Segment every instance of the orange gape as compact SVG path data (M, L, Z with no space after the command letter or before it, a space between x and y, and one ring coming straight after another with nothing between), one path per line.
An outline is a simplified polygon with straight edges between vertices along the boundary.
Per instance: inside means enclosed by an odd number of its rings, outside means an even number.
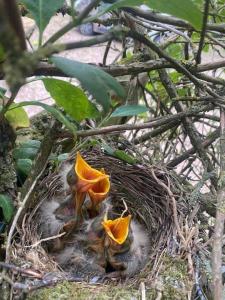
M126 216L128 217L121 217L114 220L104 220L102 223L103 226L108 236L114 241L118 244L122 244L126 241L129 231L129 227L131 219L131 215Z
M109 191L110 187L109 175L105 174L104 170L97 170L91 167L82 157L78 151L75 166L75 173L78 179L76 185L75 206L76 208L75 213L77 218L80 215L82 206L85 199L86 193L89 193L90 198L92 203L92 207L94 210L96 206L106 198Z

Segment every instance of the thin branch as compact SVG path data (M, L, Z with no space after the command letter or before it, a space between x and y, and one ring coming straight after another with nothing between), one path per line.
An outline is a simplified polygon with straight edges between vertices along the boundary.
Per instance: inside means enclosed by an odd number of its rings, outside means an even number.
M103 63L102 63L104 67L106 65L107 57L110 50L110 48L112 41L110 41L112 40L108 41L108 43L107 43L103 58Z
M202 106L193 106L188 110L175 114L156 118L149 122L144 123L140 124L131 124L115 125L99 128L98 129L82 130L77 131L77 137L85 137L89 136L106 134L111 133L121 132L127 130L142 129L149 128L153 128L161 126L173 121L178 121L187 116L194 116L201 112L206 111L213 109L213 105L209 104L208 105Z
M152 21L154 21L166 24L172 25L190 30L196 30L187 22L182 20L165 14L157 13L155 11L143 10L139 8L130 7L128 8L123 8L123 10L135 16L138 16L146 19ZM225 33L225 28L224 23L220 23L222 24L207 24L206 29L207 27L207 30Z
M202 26L201 34L199 44L198 51L196 57L196 63L197 65L201 63L201 53L204 45L204 41L206 32L207 22L209 11L209 5L210 1L209 0L205 0L204 11Z
M89 13L93 8L99 4L100 0L94 0L90 2L78 16L76 19L70 22L50 37L44 44L44 46L45 46L50 43L53 43L74 27L75 27L81 24L84 19Z
M219 186L220 188L217 194L217 200L216 217L214 231L214 236L212 254L212 272L213 294L213 300L219 300L223 298L223 288L221 268L222 266L222 254L223 238L224 230L225 214L224 210L225 206L225 113L224 109L221 109L221 121L220 126L221 124L220 141L220 177Z
M174 159L168 162L167 165L168 168L174 168L181 163L187 159L192 155L196 153L196 150L193 146L192 148L188 150L179 156L178 156ZM210 136L209 138L205 139L202 143L202 147L206 148L209 146L219 138L220 133L220 129L219 128L213 132Z
M113 76L133 75L137 75L140 73L166 68L174 68L171 63L167 62L165 59L161 58L162 59L151 60L144 62L138 62L132 63L128 65L114 65L106 66L102 67L94 64L93 65L99 68ZM29 75L32 76L48 76L69 77L67 75L57 68L49 64L42 62L40 62L34 72ZM207 71L214 70L225 67L225 60L219 60L212 63L205 63L197 66L190 67L191 72L192 72L198 76L198 73ZM3 74L0 73L0 79L3 79Z
M93 38L81 41L76 42L72 42L63 44L56 45L56 48L66 50L71 50L79 48L89 47L95 45L110 41L114 38L116 37L117 33L121 32L120 28L116 27L114 27L114 29L105 33L101 35L96 36Z

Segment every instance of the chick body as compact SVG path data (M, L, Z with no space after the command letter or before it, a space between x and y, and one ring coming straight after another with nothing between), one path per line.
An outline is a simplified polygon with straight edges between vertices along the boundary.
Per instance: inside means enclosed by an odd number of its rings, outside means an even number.
M131 220L130 231L127 240L121 245L115 245L115 243L109 243L108 247L106 248L106 252L107 260L113 271L110 277L115 277L119 276L126 277L131 277L141 270L147 262L149 247L149 238L146 232L142 226L138 222Z

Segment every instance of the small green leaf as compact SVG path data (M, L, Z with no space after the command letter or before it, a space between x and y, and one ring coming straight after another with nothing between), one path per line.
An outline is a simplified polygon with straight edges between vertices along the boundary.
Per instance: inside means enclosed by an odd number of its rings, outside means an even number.
M41 142L38 140L28 140L24 142L19 145L20 148L34 148L38 149L40 148Z
M130 163L128 164L133 164L137 162L137 160L133 157L129 155L125 152L121 150L115 150L114 152L114 156L125 162Z
M86 18L84 22L90 22L109 11L117 9L122 7L137 6L144 4L148 6L152 9L160 12L172 15L179 18L187 21L195 28L199 30L201 29L202 21L202 14L198 6L193 3L193 1L189 0L147 0L143 2L142 0L120 0L109 6L106 8L101 10L97 15Z
M2 194L0 194L0 206L2 210L4 218L7 223L9 223L12 218L14 214L14 208L12 200L9 196Z
M8 120L10 124L14 129L28 127L30 126L30 121L28 116L26 112L23 108L24 107L16 107L16 104L12 104L5 114L6 119Z
M13 156L15 160L22 159L29 159L34 160L34 159L36 156L38 152L38 149L36 148L15 148L13 151Z
M54 64L57 67L69 76L77 78L81 83L82 87L88 91L96 100L103 107L104 111L108 111L110 106L110 97L109 95L110 91L114 91L120 98L125 98L125 92L122 86L111 76L105 72L95 67L85 63L83 63L65 58L56 56L55 56L50 59Z
M0 99L1 97L2 99L5 94L7 90L4 88L0 87Z
M46 89L50 94L53 99L54 99L58 106L62 107L65 111L67 113L78 122L86 118L94 118L98 116L98 112L95 106L89 101L87 97L81 89L75 86L68 82L56 79L46 78L42 80Z
M34 19L40 31L40 33L42 33L49 22L51 18L57 10L63 6L64 2L64 0L20 0L20 2L24 4L30 12Z
M149 110L148 109L146 106L138 105L124 105L119 107L112 113L110 117L117 117L134 116L143 113Z
M121 150L116 149L118 150L116 150L110 146L106 143L103 143L101 144L103 148L106 152L106 153L119 159L130 164L133 164L137 162L137 160L133 157L129 155L123 151Z
M103 149L107 152L106 153L113 156L115 149L114 149L106 143L102 143L102 145Z
M27 177L32 167L32 160L30 159L18 159L16 163L16 167L17 173L19 177Z
M29 105L40 106L53 115L56 119L67 127L75 137L76 135L76 127L56 108L52 106L36 101L28 101L24 102L16 103L16 107L29 106Z
M63 153L59 155L58 156L57 158L59 162L65 161L69 156L69 153Z

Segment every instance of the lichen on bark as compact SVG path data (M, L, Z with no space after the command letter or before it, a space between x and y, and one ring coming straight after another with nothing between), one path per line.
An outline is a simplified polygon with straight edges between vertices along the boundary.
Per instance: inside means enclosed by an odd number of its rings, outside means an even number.
M15 195L16 187L16 174L13 160L12 151L16 139L16 135L13 129L8 122L4 117L5 116L1 116L0 121L0 193L4 193L10 195Z

